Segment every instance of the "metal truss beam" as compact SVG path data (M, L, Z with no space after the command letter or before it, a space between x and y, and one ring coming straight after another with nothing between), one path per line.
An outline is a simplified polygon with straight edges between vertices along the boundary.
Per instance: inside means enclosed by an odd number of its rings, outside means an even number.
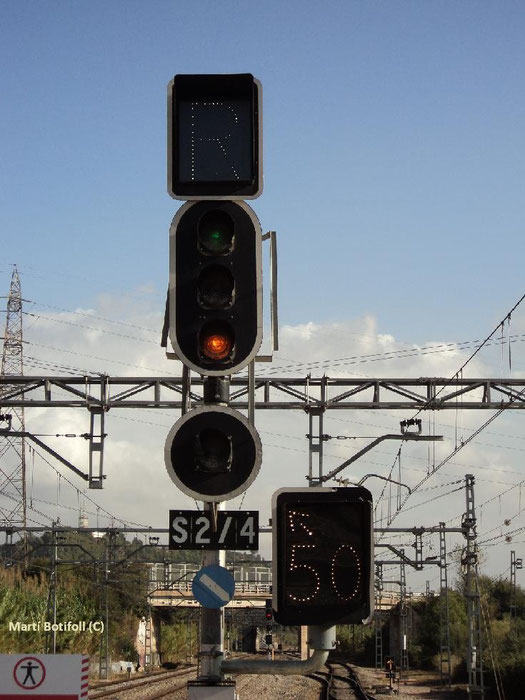
M10 526L0 525L0 532L4 532L9 534L26 532L35 534L53 531L60 533L76 532L85 533L115 533L119 534L123 533L144 534L152 535L169 534L169 528L114 527L109 528L99 527L91 527L49 526ZM462 527L441 528L440 526L424 527L418 527L407 528L373 528L374 534L404 533L417 535L423 533L434 533L442 531L449 533L460 533L464 535L468 532L468 526ZM272 534L272 528L267 526L259 526L259 533L266 534ZM386 564L399 563L399 561L389 560ZM380 546L386 546L385 543ZM375 544L376 547L381 545ZM422 563L430 563L426 561Z
M426 409L431 410L454 409L525 409L525 379L471 378L378 378L374 379L319 377L308 376L295 378L255 377L255 409L367 409ZM0 376L0 406L4 409L11 407L79 407L101 412L116 408L181 409L202 401L203 378L193 376L189 395L185 396L185 383L182 377L44 376L12 376ZM230 405L240 409L249 409L249 377L233 376L231 380Z

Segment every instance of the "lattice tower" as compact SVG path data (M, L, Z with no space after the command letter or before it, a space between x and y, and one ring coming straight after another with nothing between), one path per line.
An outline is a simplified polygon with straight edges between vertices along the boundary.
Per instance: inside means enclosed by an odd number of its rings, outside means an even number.
M26 526L26 446L24 437L9 437L0 435L0 523L4 526ZM7 307L1 366L1 376L23 375L22 297L20 279L15 265L12 274L9 296L7 300ZM6 416L10 416L11 429L15 432L25 432L24 409L16 407L2 408L2 398L13 390L14 385L1 385L0 390L0 413L3 417L0 427L5 429L10 424Z

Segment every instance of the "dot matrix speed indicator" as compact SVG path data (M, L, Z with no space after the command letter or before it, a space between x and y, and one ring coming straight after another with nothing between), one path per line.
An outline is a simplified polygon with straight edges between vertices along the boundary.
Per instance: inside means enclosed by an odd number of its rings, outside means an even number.
M284 625L314 624L329 624L333 622L360 623L371 614L373 538L372 517L372 498L369 491L361 487L349 488L324 488L282 489L274 494L273 511L274 606L276 620Z
M252 199L261 195L262 188L262 90L260 82L250 74L222 74L180 75L175 76L168 86L168 193L176 199L188 200L205 199Z

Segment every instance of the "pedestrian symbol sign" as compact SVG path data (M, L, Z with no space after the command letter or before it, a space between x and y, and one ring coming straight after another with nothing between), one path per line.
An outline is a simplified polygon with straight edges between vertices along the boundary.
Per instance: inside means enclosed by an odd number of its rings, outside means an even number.
M2 654L0 658L0 700L17 700L23 696L32 700L87 700L89 663L89 657L82 655L74 655Z
M30 690L36 689L38 687L44 682L46 674L46 670L42 661L35 657L25 657L16 663L13 673L15 682L19 687Z

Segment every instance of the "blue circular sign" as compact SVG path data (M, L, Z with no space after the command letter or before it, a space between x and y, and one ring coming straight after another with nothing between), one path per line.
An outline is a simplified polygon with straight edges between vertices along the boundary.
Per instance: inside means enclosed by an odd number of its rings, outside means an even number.
M192 582L192 591L195 598L203 607L216 609L225 605L233 598L235 587L234 578L230 571L223 567L218 565L211 565L202 568L195 576Z

